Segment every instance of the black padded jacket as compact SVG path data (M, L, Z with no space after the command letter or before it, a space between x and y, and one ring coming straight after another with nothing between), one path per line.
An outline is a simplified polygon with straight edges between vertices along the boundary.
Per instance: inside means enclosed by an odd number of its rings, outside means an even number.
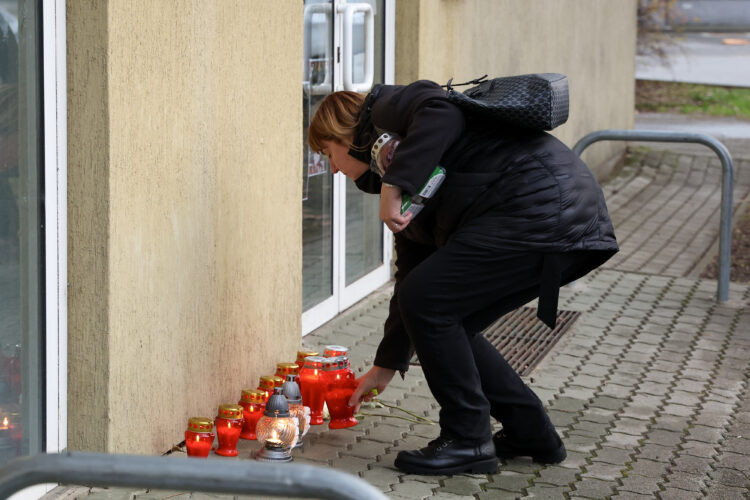
M584 274L599 266L619 250L600 186L591 171L568 147L547 132L501 127L465 115L461 109L446 99L446 91L432 81L418 81L406 86L381 86L375 97L368 98L363 106L361 125L354 141L355 149L368 151L377 134L376 129L400 134L402 140L382 181L401 187L405 193L414 194L438 164L446 169L446 179L441 188L404 230L395 236L397 259L396 285L384 336L375 359L375 365L402 371L407 369L412 350L398 311L397 296L399 284L412 269L439 247L459 236L463 242L504 251L539 252L549 256L580 250L591 251L591 264ZM552 327L556 314L558 282L542 277L539 318ZM356 181L358 188L371 193L380 192L381 178L369 171ZM553 306L542 314L543 298Z

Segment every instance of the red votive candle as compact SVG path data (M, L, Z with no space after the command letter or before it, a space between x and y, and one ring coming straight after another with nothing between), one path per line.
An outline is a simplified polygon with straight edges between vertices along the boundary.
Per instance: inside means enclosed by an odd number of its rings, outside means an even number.
M205 458L209 455L215 436L213 431L214 427L214 423L210 418L204 417L193 417L189 419L187 430L185 432L185 443L188 457L196 457Z
M275 385L274 376L266 375L265 376L261 376L259 381L259 385L257 389L263 391L265 394L265 399L264 404L268 399L273 392Z
M322 375L323 362L327 359L319 356L310 356L305 358L305 362L300 372L300 387L304 406L309 406L311 413L311 425L321 425L324 423L322 413L325 400L325 395L326 387Z
M319 356L319 352L315 351L306 351L302 350L297 352L297 356L296 363L300 369L301 370L304 364L305 358L309 356Z
M324 357L331 357L348 356L349 349L347 347L336 345L329 345L325 346Z
M294 363L278 363L275 375L280 377L286 381L287 375L292 375L296 377L298 376L300 368L295 361Z
M219 408L217 417L215 419L215 426L219 444L218 448L215 451L216 454L230 457L237 456L238 452L236 448L243 425L243 407L233 404L222 404Z
M302 383L301 378L299 375L304 365L304 361L306 357L311 356L319 356L319 353L315 351L297 351L297 358L296 363L298 366L300 371L298 373L297 382L300 387L300 390L302 390Z
M334 429L340 429L354 426L358 424L357 420L354 416L354 407L349 405L348 403L357 385L354 372L351 370L348 357L343 356L333 358L324 366L325 372L324 377L327 384L326 401L330 415L329 428Z
M256 427L258 420L262 417L266 399L265 392L257 389L247 389L242 391L241 399L238 404L243 407L243 413L244 421L240 438L248 440L257 440Z
M271 378L273 378L274 384L274 388L278 387L282 387L285 381L286 381L285 377L275 375ZM273 394L273 391L270 392Z

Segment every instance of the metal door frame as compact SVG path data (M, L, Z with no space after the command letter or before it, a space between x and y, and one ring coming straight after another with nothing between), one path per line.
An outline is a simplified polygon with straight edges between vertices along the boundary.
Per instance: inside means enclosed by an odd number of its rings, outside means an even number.
M345 282L346 236L346 178L342 175L333 175L333 251L333 294L318 304L303 312L302 317L302 334L306 335L331 319L339 313L365 297L391 278L391 262L393 255L393 235L383 224L383 264L348 286ZM385 19L384 48L384 81L388 84L394 84L395 70L395 0L384 0ZM333 43L334 55L343 42L343 24L334 20L340 18L334 14ZM334 60L334 91L343 90L342 61ZM341 6L346 5L346 0L333 0L333 12L339 11Z
M45 348L45 357L43 447L44 453L57 453L67 448L67 186L67 101L66 68L66 0L40 1L41 10L42 106L41 128L43 161L40 171L44 178L44 299L42 305L44 309L43 340ZM12 495L10 500L37 499L58 485L49 483L30 486Z

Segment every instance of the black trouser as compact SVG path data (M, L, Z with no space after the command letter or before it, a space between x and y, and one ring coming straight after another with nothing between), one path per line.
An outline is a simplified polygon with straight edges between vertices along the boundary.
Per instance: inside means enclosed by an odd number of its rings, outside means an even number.
M544 254L501 251L482 248L454 241L436 251L411 271L402 283L398 293L398 300L402 318L420 361L429 387L440 406L441 436L469 444L486 442L491 434L490 415L499 421L510 436L520 439L540 439L551 432L552 427L540 400L523 382L502 356L480 333L495 320L538 296ZM578 278L587 258L587 252L560 255L561 282L565 283Z

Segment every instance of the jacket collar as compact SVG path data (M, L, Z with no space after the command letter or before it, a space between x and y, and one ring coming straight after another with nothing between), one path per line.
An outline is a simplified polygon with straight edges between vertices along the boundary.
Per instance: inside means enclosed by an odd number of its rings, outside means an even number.
M366 97L361 107L351 148L347 154L369 165L371 161L371 148L378 136L378 134L372 122L371 117L372 105L377 98L382 88L382 84L377 84Z

